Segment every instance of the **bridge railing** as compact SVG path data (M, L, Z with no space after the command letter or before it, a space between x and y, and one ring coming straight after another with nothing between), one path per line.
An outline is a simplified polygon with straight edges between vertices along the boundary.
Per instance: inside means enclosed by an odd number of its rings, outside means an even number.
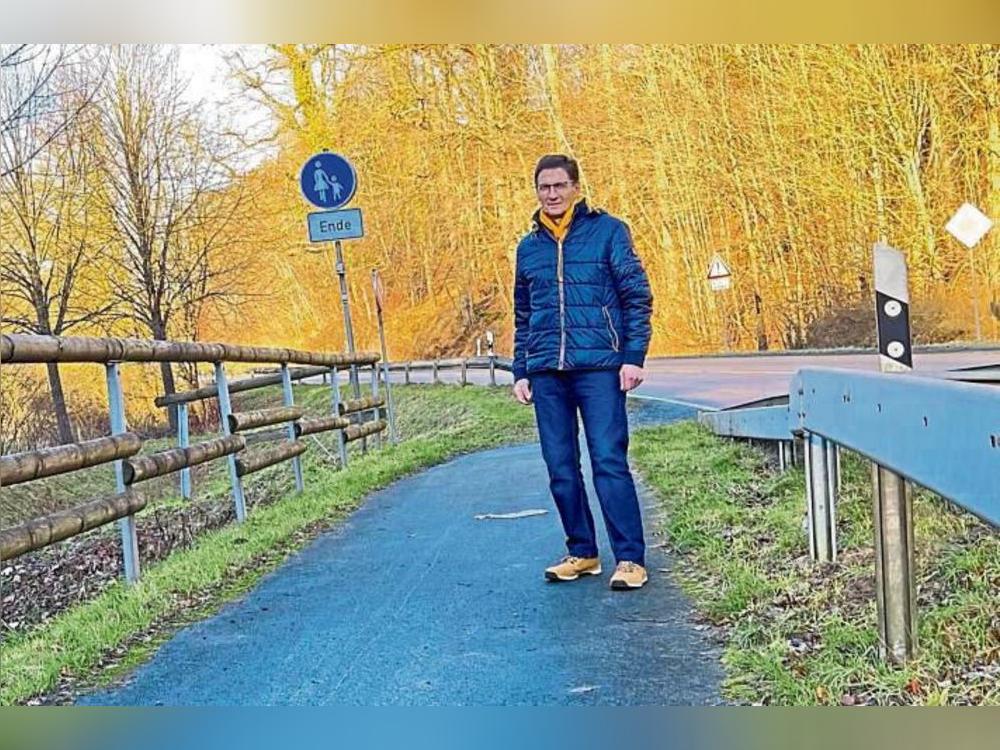
M806 504L811 557L820 562L835 562L837 553L836 516L841 447L873 461L873 497L875 525L876 590L883 655L897 662L912 656L916 642L915 586L911 500L906 486L887 486L903 480L929 489L994 526L1000 526L1000 387L1000 369L957 372L941 377L872 373L826 368L802 368L792 380L787 404L702 412L698 420L720 435L764 441L777 441L783 465L788 445L801 441L806 478ZM885 513L885 499L890 492L907 494L902 512Z
M391 421L381 418L387 397L379 392L380 378L379 355L363 351L353 355L212 343L176 342L133 339L6 335L0 336L0 363L4 365L48 363L92 363L104 366L110 413L111 436L0 457L0 486L8 486L104 464L114 465L115 494L0 530L0 560L7 560L116 520L120 521L125 577L131 583L139 579L139 560L135 516L147 504L142 494L133 491L134 484L179 471L183 496L191 498L190 468L222 457L227 460L237 521L247 518L242 477L283 461L291 461L298 492L305 488L300 460L308 445L300 437L327 431L337 431L341 466L347 466L347 442L374 436L381 447L381 435ZM127 429L120 366L129 363L212 363L216 381L210 386L154 399L157 406L178 409L178 447L141 456L142 440ZM329 374L332 393L330 417L306 419L302 408L295 406L291 382L296 377L309 377L300 370L293 376L291 364L306 365L311 374ZM190 402L214 397L218 403L221 437L191 445L189 441L187 407ZM235 412L230 394L274 385L282 384L282 406L249 412ZM369 395L344 401L340 395L338 371L346 368L371 370L371 385ZM272 375L228 382L226 363L276 363L280 369ZM366 422L363 416L371 411L374 418ZM277 425L280 429L260 430Z

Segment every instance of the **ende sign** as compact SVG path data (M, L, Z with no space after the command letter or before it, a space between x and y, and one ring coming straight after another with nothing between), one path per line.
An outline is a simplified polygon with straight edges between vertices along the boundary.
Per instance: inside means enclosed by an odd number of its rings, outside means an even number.
M360 238L364 236L362 216L360 209L349 209L308 213L308 226L309 238L311 242L321 242Z

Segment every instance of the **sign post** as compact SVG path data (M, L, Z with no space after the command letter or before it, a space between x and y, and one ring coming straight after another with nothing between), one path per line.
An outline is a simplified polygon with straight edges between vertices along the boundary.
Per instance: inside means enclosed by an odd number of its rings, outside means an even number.
M973 299L976 341L982 341L982 336L980 313L980 293L978 277L976 272L973 249L993 225L993 221L986 216L977 208L971 204L965 202L951 218L944 228L970 250L969 263L973 289L972 295Z
M398 443L398 435L396 429L394 405L390 380L389 364L383 324L383 311L385 300L384 287L378 270L374 268L371 271L372 282L376 305L377 318L386 393L386 401L391 443L394 444Z
M729 268L722 258L720 254L716 254L711 261L707 276L710 287L713 291L721 293L731 288L732 276ZM723 310L722 321L723 347L725 351L730 351L729 323L725 316L727 311Z
M345 329L345 340L348 354L356 354L346 278L346 271L341 240L360 238L364 236L361 211L357 208L337 211L354 197L357 186L357 175L351 163L341 155L325 151L310 157L304 164L300 173L300 187L303 195L311 204L326 210L310 213L307 218L309 239L313 243L333 241L335 251L334 270L338 277ZM360 384L357 364L350 364L349 378L354 399L360 398ZM362 451L366 449L366 440L362 438Z

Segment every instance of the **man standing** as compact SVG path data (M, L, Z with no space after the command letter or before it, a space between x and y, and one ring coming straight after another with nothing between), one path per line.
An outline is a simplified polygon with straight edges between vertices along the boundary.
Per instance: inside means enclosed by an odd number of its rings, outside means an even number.
M600 505L617 566L610 583L612 589L637 589L646 583L645 549L640 509L627 458L629 437L625 404L626 392L638 386L644 378L642 367L648 349L653 298L645 271L633 248L628 228L621 220L588 206L580 197L578 163L564 155L546 155L536 164L535 182L540 208L533 217L534 226L517 247L514 301L515 323L513 370L515 396L522 404L534 403L543 456L547 466L552 493L566 534L568 555L544 572L549 581L566 581L601 573L594 526L581 472L577 416L581 415Z

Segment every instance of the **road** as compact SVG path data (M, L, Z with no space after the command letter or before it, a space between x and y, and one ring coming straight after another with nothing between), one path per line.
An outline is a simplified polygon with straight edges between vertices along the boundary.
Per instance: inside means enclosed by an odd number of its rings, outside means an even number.
M877 354L837 354L777 355L755 357L660 357L647 359L645 366L647 376L645 381L631 396L674 401L702 408L725 408L772 396L787 394L789 382L796 371L803 367L830 367L878 371ZM915 371L929 373L982 365L1000 365L1000 350L914 353ZM468 370L468 377L471 382L483 384L488 382L488 372L483 370ZM411 371L411 383L430 383L432 377L430 371ZM440 370L441 382L459 382L458 369ZM512 374L497 370L497 383L512 384ZM392 372L393 382L402 381L403 373Z

